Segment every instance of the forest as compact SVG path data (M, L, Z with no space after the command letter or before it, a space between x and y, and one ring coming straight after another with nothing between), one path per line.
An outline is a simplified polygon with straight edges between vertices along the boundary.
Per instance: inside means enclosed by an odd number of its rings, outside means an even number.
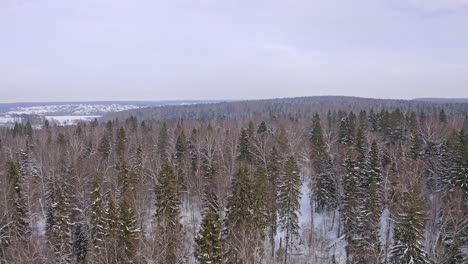
M29 123L18 123L13 127L0 127L0 263L47 263L100 264L139 263L172 264L185 263L218 264L295 263L352 264L468 263L468 103L369 99L352 97L303 97L296 98L155 107L112 113L100 119L68 126L57 126L45 121L41 128L33 129Z

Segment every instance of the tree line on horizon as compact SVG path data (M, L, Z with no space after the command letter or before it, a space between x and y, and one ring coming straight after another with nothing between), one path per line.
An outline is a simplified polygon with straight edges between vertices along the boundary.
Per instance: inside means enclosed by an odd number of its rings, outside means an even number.
M317 104L320 111L307 113L305 105L279 102L242 109L243 102L216 105L214 109L224 107L222 119L215 110L204 116L211 106L170 107L196 118L163 118L151 115L155 110L162 114L168 109L139 109L141 117L113 114L109 121L94 121L71 126L54 126L47 123L40 129L32 129L26 124L18 124L13 128L0 128L0 263L168 263L246 263L463 263L468 261L468 134L468 119L461 106L429 104L413 109L409 106L402 110L399 103L376 107L355 101L344 105ZM317 228L320 217L330 217L326 232ZM334 235L334 242L321 232Z

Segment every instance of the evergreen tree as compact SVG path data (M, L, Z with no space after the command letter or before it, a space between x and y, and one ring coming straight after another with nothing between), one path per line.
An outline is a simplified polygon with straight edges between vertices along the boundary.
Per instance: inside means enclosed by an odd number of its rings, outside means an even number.
M180 213L180 203L178 183L173 169L169 164L164 163L159 174L158 181L155 187L156 203L155 201L156 211L155 215L158 223L158 232L161 239L161 245L163 245L162 251L164 252L164 259L163 263L172 264L178 263L179 260L178 253L180 246L180 240L181 224L179 223Z
M281 165L279 159L279 155L275 147L273 147L268 161L267 168L268 173L267 173L269 185L269 197L268 201L269 201L268 209L270 225L270 242L272 250L272 256L274 256L275 248L275 238L277 231L277 203L278 187L281 170Z
M49 205L47 217L46 230L49 241L53 248L56 259L56 263L70 263L71 230L72 224L70 221L70 207L67 196L64 191L64 187L60 184L53 192L53 203Z
M380 227L380 220L382 213L382 200L381 195L382 191L381 186L381 168L378 148L376 143L372 142L371 149L366 162L367 168L365 172L367 175L367 179L364 183L360 192L363 196L364 201L363 220L364 224L363 241L363 250L361 254L363 257L372 263L379 263L380 247L380 241L379 237Z
M135 251L137 240L140 230L138 227L137 219L135 211L129 198L124 195L120 204L120 217L119 226L120 230L119 237L120 253L121 255L119 259L127 263L134 263L134 259Z
M10 160L7 164L8 168L8 173L10 185L12 188L13 192L10 196L12 200L11 204L14 209L13 210L11 222L9 229L13 232L14 235L21 239L25 239L31 233L29 222L28 208L26 204L25 195L23 189L23 179L20 173L19 169L19 165L17 161Z
M76 223L73 228L72 241L72 249L73 263L79 264L86 263L86 257L88 253L88 242L87 228L85 224L81 223Z
M267 126L265 122L263 121L262 121L259 126L257 130L257 134L261 135L265 133L266 131L267 133Z
M357 159L361 160L365 158L368 147L367 139L365 133L365 131L360 127L359 126L357 131L356 138L356 149L359 154L359 158Z
M351 129L351 125L350 121L348 117L346 117L341 120L338 133L339 135L339 141L341 144L348 145L352 144L353 138L352 140Z
M415 160L419 158L421 150L422 150L422 145L423 143L419 135L419 133L415 133L411 138L409 150L409 157Z
M221 225L218 214L217 212L210 208L204 216L202 222L200 230L197 237L195 239L195 256L200 263L201 264L219 264L223 263L223 253L222 246L221 229Z
M179 183L182 188L186 189L186 182L187 180L186 173L184 165L184 161L186 157L188 150L188 143L184 132L183 130L177 138L175 147L176 155L176 166L177 178Z
M310 139L311 143L312 151L312 157L311 157L314 169L317 175L315 185L315 193L317 206L316 207L316 211L321 211L326 208L324 207L331 208L334 204L336 192L335 184L331 176L332 171L328 156L328 152L324 141L322 128L321 126L319 114L315 114L313 118L312 130Z
M356 255L360 252L358 251L359 245L357 239L360 232L361 215L359 199L359 185L360 169L357 163L349 158L348 157L345 161L346 174L343 180L343 205L344 227L345 239L347 243L346 249L347 263L356 263Z
M255 221L254 208L253 184L249 176L249 171L245 165L241 165L232 181L232 194L228 200L225 222L225 230L226 242L225 246L226 260L229 263L253 263L259 247L260 237Z
M116 138L116 150L117 158L119 159L123 159L125 154L126 148L126 144L127 138L126 140L126 135L125 131L123 127L121 127L118 131Z
M286 162L283 176L280 180L278 200L279 216L279 221L282 229L286 231L285 242L285 250L284 263L288 263L288 251L292 243L292 238L298 234L299 227L298 220L298 211L300 206L299 201L301 193L300 189L301 187L301 183L298 166L293 156L291 156Z
M439 113L439 121L444 124L447 124L447 116L444 110L445 109L441 109Z
M103 204L103 200L102 193L103 192L102 185L102 176L100 172L97 172L93 181L93 189L90 195L91 199L90 212L90 222L91 228L90 232L93 245L96 250L95 254L99 254L100 248L105 238L106 230L105 213L105 209Z
M164 122L160 130L157 143L157 147L161 162L167 162L169 158L169 152L168 154L169 148L168 150L169 142L169 138L167 126L165 122Z
M103 159L107 159L109 157L111 150L111 143L108 135L106 133L101 139L98 147L98 151L101 155Z
M392 263L407 264L429 263L427 256L427 254L424 249L424 234L425 224L424 205L420 195L418 188L412 187L408 192L403 195L403 198L400 211L395 220L394 243L395 243L391 251L391 257Z
M251 162L252 160L252 156L250 151L251 149L249 137L247 130L246 131L243 127L241 130L241 133L239 141L238 151L239 153L238 160L247 162Z
M119 229L119 219L118 206L117 202L112 194L109 194L107 207L104 216L104 220L106 224L105 231L106 239L107 241L111 241L111 243L115 243L116 242Z
M312 146L312 159L315 171L319 174L324 168L324 167L328 161L328 155L326 146L324 141L322 128L319 115L315 114L313 118L312 125L312 129L310 137L310 141Z

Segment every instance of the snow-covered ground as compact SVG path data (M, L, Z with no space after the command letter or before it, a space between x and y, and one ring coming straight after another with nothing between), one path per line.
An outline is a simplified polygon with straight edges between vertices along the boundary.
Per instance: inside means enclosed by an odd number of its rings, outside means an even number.
M48 122L55 123L58 125L69 125L74 124L80 121L91 121L97 118L98 118L102 117L98 115L80 115L78 116L45 116L45 118L50 121Z

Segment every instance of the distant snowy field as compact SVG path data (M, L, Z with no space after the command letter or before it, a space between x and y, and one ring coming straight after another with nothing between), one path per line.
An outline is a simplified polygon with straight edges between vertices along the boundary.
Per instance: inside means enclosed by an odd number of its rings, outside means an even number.
M170 105L189 105L194 104L219 102L217 101L204 101L191 100L187 101L130 101L126 102L122 101L81 102L68 102L60 103L54 102L46 103L0 103L0 126L12 126L17 122L27 122L24 120L34 120L35 126L39 128L43 121L47 119L53 124L62 125L70 125L75 124L80 121L90 121L109 113L117 112L147 107L158 107Z
M98 115L78 115L76 116L45 116L46 119L53 123L60 125L69 125L74 124L80 121L91 121L102 116Z
M17 107L12 110L5 113L5 114L10 115L18 115L27 114L42 115L58 113L66 113L70 115L83 116L101 114L112 112L115 112L139 108L140 107L135 105L113 104L63 104L61 105L47 105L37 106L21 107Z

